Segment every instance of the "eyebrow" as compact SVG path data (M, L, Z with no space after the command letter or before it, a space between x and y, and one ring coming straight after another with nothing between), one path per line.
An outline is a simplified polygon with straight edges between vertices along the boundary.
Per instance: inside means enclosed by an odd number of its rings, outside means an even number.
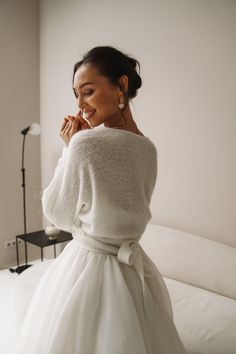
M79 86L80 89L86 85L90 84L94 84L94 82L86 82L84 83ZM73 89L74 90L75 90L74 86Z

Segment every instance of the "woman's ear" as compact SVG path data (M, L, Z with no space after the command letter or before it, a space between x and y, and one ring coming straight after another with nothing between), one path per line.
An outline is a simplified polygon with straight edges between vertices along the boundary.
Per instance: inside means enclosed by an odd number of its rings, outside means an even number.
M119 83L121 90L123 93L127 93L128 89L128 76L126 75L122 75L119 79Z

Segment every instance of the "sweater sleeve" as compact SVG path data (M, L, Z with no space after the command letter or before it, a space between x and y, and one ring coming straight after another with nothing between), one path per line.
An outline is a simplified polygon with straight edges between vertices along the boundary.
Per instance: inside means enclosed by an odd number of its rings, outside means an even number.
M63 146L62 154L58 161L57 165L54 172L54 177L60 169L62 164L64 163L62 162L66 159L68 152L68 148L66 145L64 148Z
M84 157L80 152L80 145L78 141L74 141L72 145L70 142L69 146L64 148L62 155L54 172L54 175L48 186L44 189L42 197L42 208L44 214L49 221L59 229L72 233L74 230L74 225L78 226L81 223L78 217L79 212L85 202L84 197L84 193L80 193L80 189L82 188L82 178L84 182L83 175L85 171ZM86 191L86 184L83 182L83 190Z

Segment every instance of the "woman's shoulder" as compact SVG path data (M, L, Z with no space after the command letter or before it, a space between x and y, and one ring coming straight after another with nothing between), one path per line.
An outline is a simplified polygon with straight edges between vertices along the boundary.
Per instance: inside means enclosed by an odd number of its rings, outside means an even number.
M68 146L68 150L69 154L75 156L79 156L83 159L84 157L87 161L89 157L89 156L93 157L94 159L97 154L97 153L102 154L103 150L102 146L107 146L107 148L109 144L107 144L107 139L104 138L106 134L106 132L101 132L100 129L85 129L78 132L73 135Z
M103 126L99 126L94 128L81 130L74 134L71 139L69 145L73 148L82 148L82 146L89 149L100 144L104 143L108 143L108 142L110 138L111 137L115 138L114 132L107 128Z
M78 144L83 145L87 143L87 142L92 140L97 136L97 132L94 131L94 129L85 129L79 131L73 135L70 141L69 146L73 146L74 147L78 145Z
M85 129L78 132L72 136L69 146L72 149L79 149L80 151L83 149L88 152L98 148L102 149L106 146L112 148L113 151L116 148L120 149L122 146L139 147L146 150L152 148L156 149L154 144L149 138L145 136L140 132L137 133L126 130L124 130L113 128L108 128L103 126L99 126L91 129Z

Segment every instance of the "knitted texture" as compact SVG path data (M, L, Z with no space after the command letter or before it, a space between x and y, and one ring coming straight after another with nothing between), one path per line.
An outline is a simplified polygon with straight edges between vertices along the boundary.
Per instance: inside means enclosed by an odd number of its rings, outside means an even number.
M146 137L128 131L100 126L94 129L81 131L73 135L68 147L64 147L62 155L55 170L53 178L43 193L42 200L43 211L48 220L58 228L73 233L77 232L82 229L85 234L92 236L114 238L140 238L145 229L148 222L151 218L150 203L157 176L157 151L155 145Z

